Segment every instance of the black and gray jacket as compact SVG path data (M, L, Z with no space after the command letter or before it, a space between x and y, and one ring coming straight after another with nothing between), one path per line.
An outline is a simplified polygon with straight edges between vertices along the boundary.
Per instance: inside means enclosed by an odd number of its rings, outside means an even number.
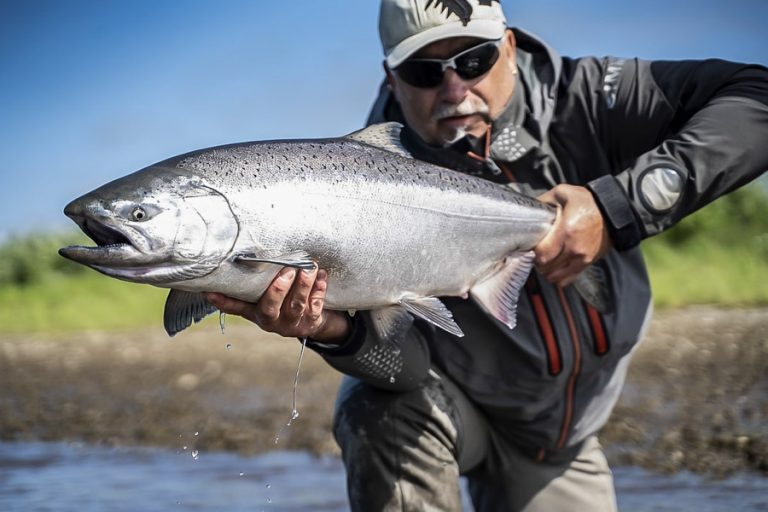
M759 176L768 166L768 69L718 60L669 62L610 58L563 58L533 36L515 29L520 80L509 106L492 127L490 145L468 139L449 149L434 149L405 131L403 141L415 157L500 182L516 181L536 194L563 182L590 188L605 216L615 247L597 264L606 276L614 308L607 314L598 313L570 287L559 289L533 273L518 306L518 326L511 331L484 313L470 300L443 298L467 336L461 340L417 320L399 351L377 339L364 314L355 315L352 338L339 349L313 346L334 368L385 389L404 390L420 385L432 368L454 380L503 436L534 457L543 458L578 444L603 426L620 394L631 352L641 338L650 316L651 294L643 259L637 246L642 239L661 232L708 203ZM403 121L396 103L383 86L368 122Z

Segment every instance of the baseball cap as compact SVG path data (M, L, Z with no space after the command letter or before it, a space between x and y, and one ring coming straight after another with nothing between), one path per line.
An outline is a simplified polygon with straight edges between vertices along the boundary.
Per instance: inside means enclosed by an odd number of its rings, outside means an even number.
M382 0L380 6L379 31L387 65L394 69L415 52L436 41L453 37L473 37L492 40L502 38L506 29L507 23L499 0Z

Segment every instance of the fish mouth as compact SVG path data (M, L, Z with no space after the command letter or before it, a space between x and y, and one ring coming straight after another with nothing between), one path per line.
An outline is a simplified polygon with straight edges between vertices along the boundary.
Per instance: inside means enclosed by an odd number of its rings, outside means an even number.
M91 217L69 214L87 236L93 240L96 246L73 245L59 249L59 254L66 258L89 267L105 275L126 281L153 284L158 285L195 278L210 272L214 266L207 261L192 262L188 264L173 262L169 256L144 252L141 248L147 242L138 239L138 234L127 234L119 229Z
M75 245L61 248L58 253L66 258L111 275L110 269L132 269L141 271L138 267L157 262L158 258L144 253L137 247L137 243L119 229L91 217L70 215L80 228L96 245L92 246Z
M96 243L98 247L110 247L127 245L134 246L124 234L117 230L92 219L84 218L79 224L84 233Z

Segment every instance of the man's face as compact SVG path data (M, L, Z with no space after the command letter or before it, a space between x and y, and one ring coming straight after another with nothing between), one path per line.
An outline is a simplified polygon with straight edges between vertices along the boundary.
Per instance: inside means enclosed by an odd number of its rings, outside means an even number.
M516 67L514 34L508 30L505 34L499 58L489 72L475 79L463 80L454 69L446 69L442 82L433 88L421 88L408 84L399 77L396 70L387 72L389 85L400 105L407 123L425 142L435 145L449 145L467 134L479 137L485 134L494 119L499 116L511 98L515 82ZM447 59L466 49L478 44L481 40L470 38L451 38L432 43L419 51L413 58Z

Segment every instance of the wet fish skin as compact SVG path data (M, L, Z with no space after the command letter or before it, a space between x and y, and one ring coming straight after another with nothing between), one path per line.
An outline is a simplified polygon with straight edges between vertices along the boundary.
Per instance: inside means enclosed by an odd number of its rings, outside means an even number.
M215 147L171 158L107 184L71 202L64 211L97 243L97 247L69 247L59 250L62 255L115 278L173 289L166 305L166 328L172 335L215 310L203 300L201 292L214 291L254 303L284 265L315 264L329 272L326 308L340 310L375 310L380 335L397 337L393 330L409 312L460 336L462 332L436 297L468 295L512 329L517 295L532 266L533 248L549 230L555 218L555 209L503 186L411 158L399 143L399 124L376 125L342 138L257 142Z

